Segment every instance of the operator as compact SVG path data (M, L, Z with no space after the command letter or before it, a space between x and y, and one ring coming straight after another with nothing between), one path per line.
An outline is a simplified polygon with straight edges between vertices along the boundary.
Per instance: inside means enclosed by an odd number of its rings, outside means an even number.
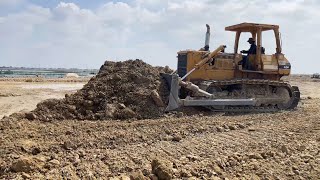
M248 50L242 50L241 53L248 54L248 55L251 54L256 54L256 47L257 47L255 43L255 40L253 38L249 38L247 42L250 44L251 44L250 49Z
M250 44L250 49L248 50L242 50L241 53L247 54L247 56L243 56L243 65L245 68L246 69L252 69L251 66L250 62L249 61L249 55L252 54L256 54L256 50L257 46L256 47L255 40L253 38L249 38L247 42Z

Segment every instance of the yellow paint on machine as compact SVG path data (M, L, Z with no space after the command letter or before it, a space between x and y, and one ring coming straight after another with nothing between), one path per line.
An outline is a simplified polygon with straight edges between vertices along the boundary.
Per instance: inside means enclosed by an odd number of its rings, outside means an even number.
M235 65L233 59L214 58L215 59L211 62L206 64L201 67L188 76L187 79L188 81L197 80L228 80L233 79L235 74L234 75ZM190 50L188 51L184 51L179 53L186 53L187 55L187 72L191 71L197 63L199 63L208 52L204 51L194 51Z

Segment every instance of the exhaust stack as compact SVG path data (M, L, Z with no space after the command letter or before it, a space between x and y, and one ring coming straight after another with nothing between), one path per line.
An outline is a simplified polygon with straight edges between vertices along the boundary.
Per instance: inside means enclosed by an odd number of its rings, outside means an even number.
M207 23L206 26L207 30L206 34L205 39L205 46L204 47L205 51L209 51L210 36L210 27Z

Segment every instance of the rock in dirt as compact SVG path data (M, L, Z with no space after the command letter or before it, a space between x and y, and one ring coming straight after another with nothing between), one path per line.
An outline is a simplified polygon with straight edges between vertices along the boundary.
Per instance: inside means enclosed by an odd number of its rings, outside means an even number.
M41 151L39 147L34 147L31 152L33 154L31 155L36 155L40 153L41 153Z
M282 145L281 147L281 151L286 154L290 154L290 152L287 146L286 145Z
M31 176L28 174L24 172L22 172L21 177L25 179L31 179Z
M130 180L142 180L146 179L141 171L139 171L132 173L130 176Z
M175 117L180 118L184 116L184 113L182 112L177 112L175 115Z
M303 151L307 148L306 147L305 145L302 145L298 146L297 150L299 151Z
M109 180L130 180L131 178L129 176L125 175L122 175L118 176L109 178Z
M64 178L65 179L79 179L79 178L76 173L76 169L71 165L66 165L68 166L63 167L60 172L61 174Z
M65 141L61 146L63 149L67 150L71 150L76 148L76 146L73 142L69 141Z
M5 170L7 165L5 161L0 159L0 176Z
M30 120L33 120L37 118L37 117L34 113L30 112L29 112L25 114L25 117Z
M178 142L182 140L182 137L179 135L174 135L172 139L172 141Z
M106 61L101 67L98 74L94 77L81 89L74 94L66 96L64 99L52 99L46 100L38 104L35 110L25 115L29 120L38 119L44 121L61 120L68 119L91 120L126 119L134 118L138 119L157 118L163 116L164 106L168 100L169 90L165 81L160 75L160 73L170 73L171 69L160 67L154 67L140 60L127 60L129 61L117 62Z
M251 159L263 159L263 158L260 154L256 153L251 153L253 154L249 154L248 157Z
M150 180L158 180L158 177L154 174L150 174L149 176Z
M192 161L196 161L200 159L200 157L193 155L187 155L186 158L187 156L188 160L194 162Z
M118 109L116 112L114 117L116 117L118 119L128 119L132 118L137 117L137 115L134 111L129 108L125 108L121 109Z
M26 157L21 157L15 162L11 165L11 170L13 170L15 172L29 172L41 169L41 164L44 163L38 160L38 159Z
M218 127L216 128L218 132L223 132L225 130L221 127Z
M234 125L230 125L228 126L230 130L236 130L238 128Z
M180 176L183 177L191 177L192 176L190 172L184 169L183 168L180 172Z
M218 165L214 164L213 167L214 172L215 172L220 175L224 173L223 171Z
M115 117L115 113L117 109L116 105L114 104L106 104L105 110L105 114L106 118L114 118Z
M238 124L239 128L244 129L246 126L243 124L239 124L239 126Z
M60 165L60 161L56 159L52 159L54 160L51 160L45 164L45 167L49 169L59 167Z
M156 104L156 105L160 107L164 107L165 106L160 96L156 90L152 90L154 91L151 91L151 96L152 98Z
M303 154L302 153L301 158L306 159L313 159L314 157L308 154Z
M172 167L172 163L167 161L158 159L154 159L151 163L152 169L152 173L156 175L157 176L159 180L168 180L172 179L172 173L173 175Z

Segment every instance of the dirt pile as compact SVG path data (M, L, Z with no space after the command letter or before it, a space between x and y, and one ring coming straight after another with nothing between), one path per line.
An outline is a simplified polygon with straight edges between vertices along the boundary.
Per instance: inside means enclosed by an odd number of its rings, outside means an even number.
M106 61L104 65L101 66L99 73L88 82L83 88L72 95L68 95L63 99L50 99L38 104L35 110L26 114L26 118L31 120L36 119L44 121L59 120L67 119L92 120L121 119L125 119L134 118L138 119L155 118L160 117L163 113L164 107L161 103L165 104L169 95L169 91L165 81L161 78L160 73L167 73L171 71L168 67L154 67L140 60L130 60L122 62L116 62Z

